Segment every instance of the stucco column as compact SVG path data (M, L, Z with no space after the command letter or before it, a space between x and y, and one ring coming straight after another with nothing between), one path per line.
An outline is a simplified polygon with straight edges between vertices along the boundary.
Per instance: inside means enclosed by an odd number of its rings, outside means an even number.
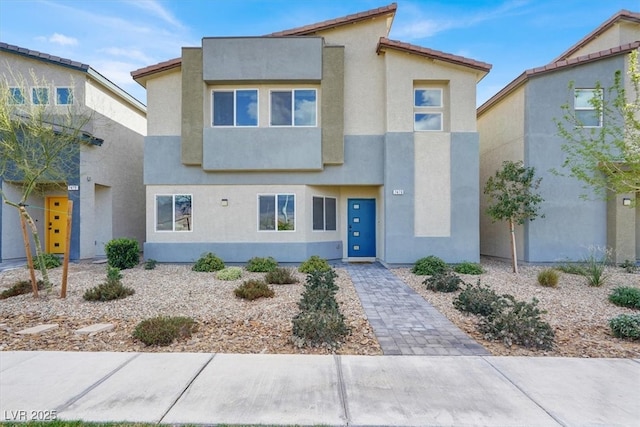
M634 195L629 193L615 195L609 194L607 205L607 246L613 250L612 261L618 264L627 260L636 261L636 209L633 205Z

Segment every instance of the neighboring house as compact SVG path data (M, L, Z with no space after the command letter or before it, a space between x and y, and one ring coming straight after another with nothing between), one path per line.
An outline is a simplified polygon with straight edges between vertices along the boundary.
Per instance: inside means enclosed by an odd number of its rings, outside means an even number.
M145 256L159 261L190 262L209 250L229 262L244 262L254 256L272 256L283 262L299 262L314 254L329 259L379 260L386 263L410 263L431 253L451 262L479 260L478 205L478 137L475 112L476 85L491 69L486 63L388 39L396 4L261 37L203 37L202 46L182 49L182 57L131 72L134 79L148 90L148 129L145 141L145 176L147 212Z
M64 253L67 216L67 200L73 201L70 259L75 260L97 257L105 254L104 245L113 238L128 237L144 242L144 222L143 149L146 126L146 107L88 65L0 42L0 77L5 80L18 102L34 102L33 95L62 112L75 104L91 113L91 120L83 130L85 139L68 182L68 191L57 191L31 197L28 210L35 219L46 253ZM16 208L3 204L0 210L0 261L26 257L19 217ZM20 200L20 188L18 182L7 182L7 177L0 177L0 184L8 199L15 201ZM32 75L39 81L46 81L47 87L34 87ZM21 87L21 78L28 87Z
M535 167L537 176L543 177L540 192L545 201L540 207L546 218L538 218L518 229L518 255L521 260L529 262L553 262L584 259L590 252L590 248L611 248L616 262L640 259L640 203L634 208L626 205L624 199L634 199L635 194L620 194L608 201L594 197L584 200L579 197L584 191L583 183L573 178L554 175L551 170L563 171L562 164L565 157L560 145L567 142L560 137L554 119L561 120L563 115L561 106L568 103L592 126L597 128L607 124L608 117L597 117L588 99L596 95L595 87L598 80L604 89L613 86L615 72L620 69L625 75L628 68L628 53L640 46L640 13L620 11L548 65L526 71L478 108L478 127L481 135L480 150L481 187L505 160L522 160L526 166ZM481 254L499 257L510 257L508 230L504 223L493 223L486 213L487 201L483 196L481 203ZM574 84L574 90L569 90L570 81ZM610 97L605 89L604 96Z

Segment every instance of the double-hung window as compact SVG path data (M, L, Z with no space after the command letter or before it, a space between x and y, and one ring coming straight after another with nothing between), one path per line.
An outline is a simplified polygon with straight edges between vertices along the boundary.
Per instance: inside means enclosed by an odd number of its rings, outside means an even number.
M336 198L330 197L312 197L313 211L313 231L336 231Z
M17 87L9 87L9 97L8 102L15 105L20 104L25 104L25 100L23 92L21 88Z
M172 195L156 195L156 231L192 231L192 196L185 194L176 194Z
M443 90L440 88L414 88L414 131L443 131Z
M66 87L56 87L56 105L73 105L73 92L72 88Z
M601 89L574 89L574 107L575 115L579 122L585 127L602 127L602 116L601 112L602 100L603 94Z
M314 89L297 89L293 90L272 90L270 93L270 126L305 126L312 127L316 126L317 120L317 91Z
M237 89L235 90L214 90L212 93L212 103L213 115L212 122L213 126L238 126L236 127L250 126L254 127L258 125L258 89Z
M32 103L35 105L49 105L49 88L45 87L32 87Z
M273 194L271 195L258 195L258 210L259 214L258 223L258 231L295 231L295 194Z

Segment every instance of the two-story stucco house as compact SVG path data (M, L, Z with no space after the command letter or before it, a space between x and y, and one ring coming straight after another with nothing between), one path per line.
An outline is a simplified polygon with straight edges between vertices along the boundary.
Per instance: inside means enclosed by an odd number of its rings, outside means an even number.
M145 171L147 222L145 257L160 261L189 262L210 250L228 262L244 262L254 256L272 256L283 262L299 262L314 254L329 259L379 260L386 263L409 263L432 253L450 262L479 260L478 205L478 136L475 111L476 83L490 71L490 64L388 39L397 4L392 5L260 37L204 37L201 46L183 48L181 57L131 72L134 79L146 88L148 96L148 130L145 142Z
M46 252L60 254L66 251L67 206L70 199L73 203L69 256L71 260L86 259L103 256L105 243L116 237L129 237L144 242L144 221L143 148L146 131L146 107L88 65L5 43L0 43L0 77L11 92L14 103L43 103L62 114L70 108L76 107L84 114L90 115L90 121L83 129L83 140L78 154L69 170L68 191L50 190L33 196L28 202L28 210L35 220ZM0 260L25 258L25 251L18 213L16 209L3 203L0 209ZM4 176L0 178L1 188L9 200L20 200L20 178Z
M625 76L628 69L628 53L640 47L640 13L620 11L546 66L527 70L478 108L478 127L481 135L480 150L481 186L499 168L504 160L522 160L526 166L535 167L537 176L543 177L540 192L545 201L540 207L546 218L538 218L517 230L519 259L529 262L553 262L583 259L589 255L591 248L610 248L616 262L640 259L640 204L634 207L628 203L637 196L633 194L620 194L607 200L594 196L585 201L578 196L584 193L583 183L573 178L555 175L552 170L563 171L562 164L566 156L560 147L567 142L560 137L554 119L561 120L563 116L562 105L567 104L586 120L585 125L596 129L607 125L608 117L598 117L588 100L595 96L611 96L606 90L599 93L595 90L597 81L605 88L613 86L615 71L620 70ZM492 222L486 213L487 201L483 198L481 202L481 254L504 257L510 257L508 231L504 224ZM568 89L572 81L574 90Z

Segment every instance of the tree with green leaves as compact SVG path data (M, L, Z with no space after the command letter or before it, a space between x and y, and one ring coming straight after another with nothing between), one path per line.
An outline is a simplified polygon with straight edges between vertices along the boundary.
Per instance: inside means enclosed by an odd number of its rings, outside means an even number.
M545 217L539 214L539 206L543 201L542 197L534 191L539 188L542 178L535 178L535 167L525 167L522 162L504 161L501 170L496 171L495 175L490 177L485 184L484 193L490 197L490 203L487 212L494 222L499 220L508 222L510 237L513 272L518 274L515 232L515 224L522 225L527 220L533 221L538 216Z
M26 95L31 93L28 88L49 88L53 85L32 73L28 79L21 75L8 72L0 75L0 176L3 182L19 189L19 198L12 199L0 186L0 197L4 203L17 209L21 218L27 225L35 244L36 262L46 288L51 288L40 237L35 222L28 209L28 202L31 197L53 191L66 191L68 178L77 168L80 145L84 134L83 129L90 120L91 116L74 98L70 106L61 106L49 99L48 92L34 90L35 100ZM25 247L30 246L25 240ZM37 295L37 287L33 293Z
M596 81L594 95L587 102L592 108L593 113L599 122L597 126L586 126L584 114L575 110L573 102L562 105L563 117L555 120L559 135L566 141L561 147L567 156L562 167L569 170L568 175L582 181L584 188L594 190L595 194L603 198L610 194L637 193L640 189L640 71L638 61L638 51L634 50L628 56L629 67L626 80L623 72L619 70L615 72L613 85L605 90L600 83ZM568 88L577 96L572 82ZM625 80L630 83L630 88L626 89ZM560 175L564 173L553 171ZM582 198L588 198L585 193Z

